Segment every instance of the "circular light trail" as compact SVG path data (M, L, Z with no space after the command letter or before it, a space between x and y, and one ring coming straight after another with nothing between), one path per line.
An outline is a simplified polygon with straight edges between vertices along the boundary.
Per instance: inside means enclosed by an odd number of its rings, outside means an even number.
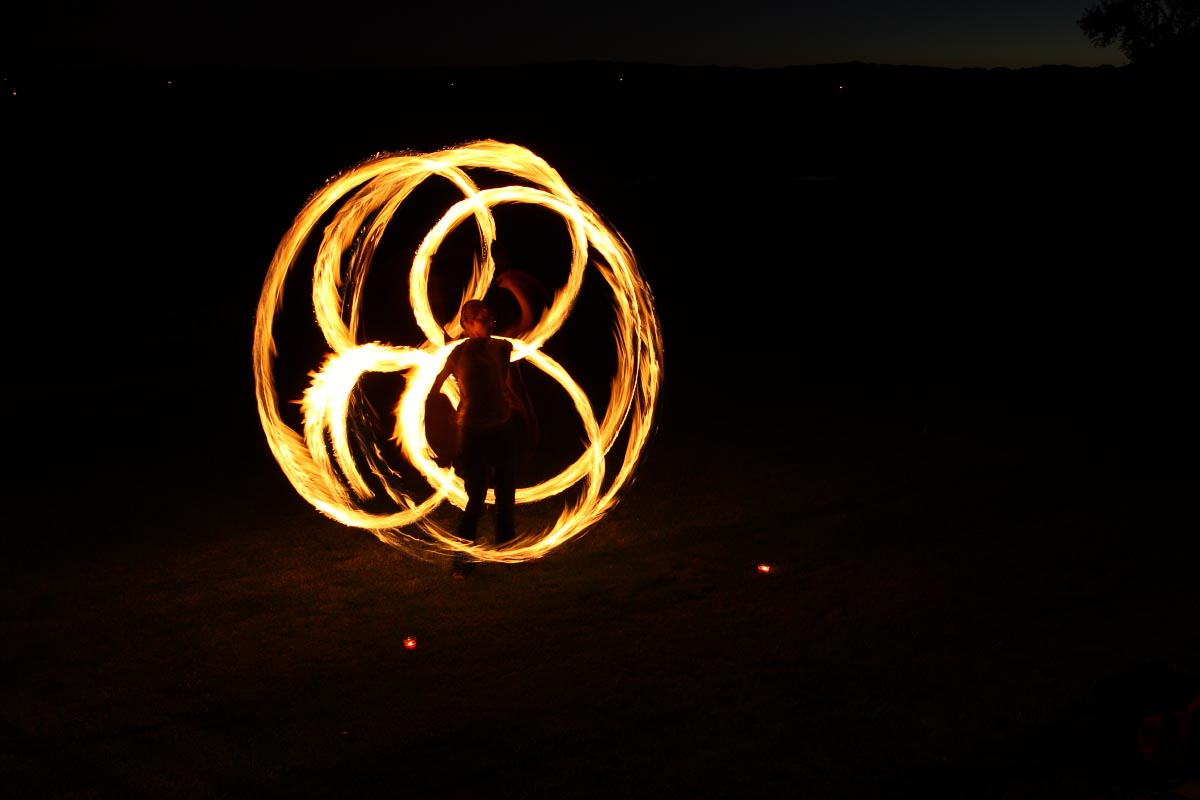
M399 549L415 545L437 552L462 551L479 560L517 562L537 558L587 530L609 511L632 476L653 425L662 374L663 343L653 297L626 242L587 205L544 160L518 145L485 140L431 153L381 153L332 178L310 198L276 248L258 301L253 358L258 413L272 454L296 491L318 511L345 525L369 530L380 540ZM571 494L556 521L500 550L466 542L433 520L429 514L445 500L460 509L466 505L465 485L452 469L442 468L426 436L425 409L435 377L463 331L458 317L439 325L429 297L431 261L448 235L468 220L475 222L484 258L476 260L461 299L483 298L496 275L492 244L498 235L492 209L502 204L531 204L555 213L565 224L572 249L567 277L535 324L514 342L513 361L523 360L553 379L570 399L586 433L581 454L557 475L517 490L518 505ZM415 188L430 177L446 181L463 194L426 233L409 266L409 303L424 341L406 344L359 341L360 305L377 247L389 223ZM320 239L312 265L312 308L329 353L299 400L304 420L298 431L285 422L275 381L275 326L290 275L319 228ZM587 394L562 365L541 350L574 309L589 265L611 290L616 368L605 407L598 414ZM393 440L422 479L423 491L416 492L387 461L367 422L361 400L362 378L369 373L397 373L405 379L394 409ZM477 168L511 176L513 184L481 189L471 176ZM389 507L381 512L374 484L381 486ZM453 380L442 388L452 403L458 402ZM608 458L619 439L624 447Z

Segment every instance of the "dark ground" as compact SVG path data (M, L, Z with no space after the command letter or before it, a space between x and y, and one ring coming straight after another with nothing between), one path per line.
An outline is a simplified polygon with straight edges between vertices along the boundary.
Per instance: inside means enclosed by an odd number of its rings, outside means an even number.
M330 82L320 92L265 91L256 105L184 82L173 95L100 99L30 92L4 101L12 195L10 265L10 467L4 509L2 768L5 797L842 797L1102 798L1196 796L1194 767L1150 767L1132 739L1139 717L1178 706L1200 690L1196 385L1193 349L1194 142L1168 90L1046 79L1036 90L979 83L722 88L651 86L635 97L598 93L590 104L559 87L482 89L459 104L435 90L386 93ZM485 137L517 142L542 155L628 239L658 299L667 351L659 428L623 501L587 535L528 565L483 567L465 584L451 584L443 562L417 559L318 515L289 486L268 452L254 408L250 353L256 298L275 244L310 192L337 171L380 150L433 149Z

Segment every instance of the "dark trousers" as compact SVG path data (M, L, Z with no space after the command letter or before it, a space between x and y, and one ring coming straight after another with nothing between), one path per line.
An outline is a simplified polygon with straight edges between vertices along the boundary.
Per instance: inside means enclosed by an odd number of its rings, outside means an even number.
M515 503L515 444L513 427L509 425L503 428L491 430L464 428L461 432L461 449L456 466L464 480L468 501L460 521L458 535L472 542L476 540L478 524L484 512L489 481L489 467L492 471L496 498L496 543L502 543L515 537L514 513Z

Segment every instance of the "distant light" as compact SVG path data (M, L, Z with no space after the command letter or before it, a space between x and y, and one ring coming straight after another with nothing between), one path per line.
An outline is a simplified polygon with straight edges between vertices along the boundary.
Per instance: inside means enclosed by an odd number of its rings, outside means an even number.
M838 85L837 88L838 90L842 90L844 89L844 85Z
M415 649L417 645L416 637L409 636L404 638L403 643L405 648L411 650Z
M770 564L766 563L760 563L757 567L758 572L763 573L767 573L771 572L772 568Z

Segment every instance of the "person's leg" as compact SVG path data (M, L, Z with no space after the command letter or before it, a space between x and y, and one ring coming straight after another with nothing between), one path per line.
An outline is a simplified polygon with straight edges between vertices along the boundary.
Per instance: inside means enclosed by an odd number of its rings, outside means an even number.
M464 432L461 450L456 468L461 471L468 500L461 517L457 532L458 536L471 542L476 541L478 524L484 510L487 491L487 470L486 449L482 447L477 434ZM469 557L460 552L455 552L453 564L456 574L470 565Z
M515 538L515 492L516 488L515 465L515 448L514 433L512 428L497 432L494 449L491 454L494 471L494 485L496 501L496 544L503 544Z
M476 538L478 525L484 510L488 486L487 471L486 445L478 434L468 434L463 436L463 444L458 465L464 482L468 501L461 517L457 533L462 538L473 542Z

